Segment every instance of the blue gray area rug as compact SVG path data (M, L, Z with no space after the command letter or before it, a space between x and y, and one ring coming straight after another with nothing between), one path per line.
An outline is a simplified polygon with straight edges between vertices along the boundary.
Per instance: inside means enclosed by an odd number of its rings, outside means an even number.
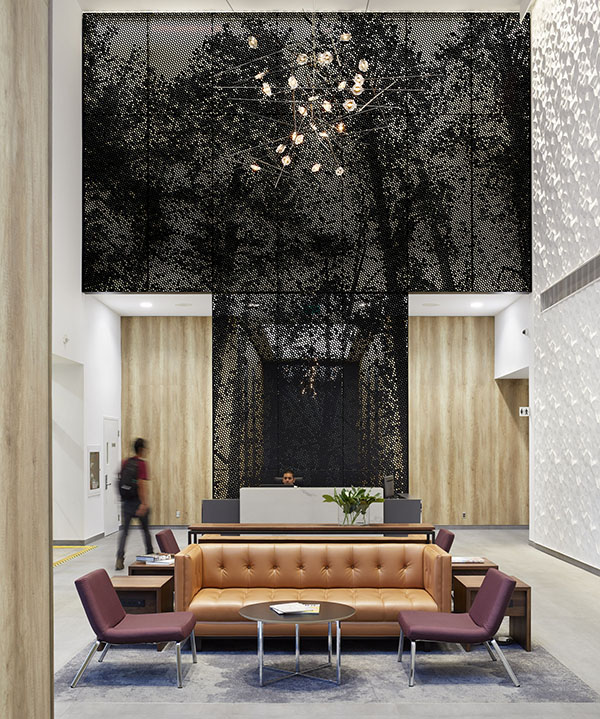
M207 703L334 702L355 701L383 703L414 702L421 703L600 702L600 696L539 645L529 654L516 644L502 648L521 683L520 689L514 687L499 661L493 663L484 647L476 647L468 654L456 645L432 644L417 652L416 685L408 688L408 656L405 650L404 663L396 662L397 643L391 640L347 640L343 643L342 666L342 682L340 686L296 676L261 688L258 682L256 643L247 639L212 639L203 641L196 665L192 664L189 648L183 654L183 689L177 689L174 645L159 653L152 647L119 647L110 649L103 664L93 660L76 689L70 689L69 685L88 650L82 651L55 675L55 696L57 701L114 702L203 702ZM265 665L294 670L294 640L267 638L265 642ZM324 662L324 640L308 638L302 642L301 669ZM327 668L318 675L333 678L335 670ZM279 676L265 667L265 681Z

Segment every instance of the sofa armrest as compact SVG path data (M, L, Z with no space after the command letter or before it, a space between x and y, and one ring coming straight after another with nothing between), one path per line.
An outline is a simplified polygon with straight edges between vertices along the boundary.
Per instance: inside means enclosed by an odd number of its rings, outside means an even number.
M424 546L423 555L423 567L424 587L432 597L438 606L438 610L442 612L451 612L451 577L452 573L451 560L451 555L436 545L432 544L428 544Z
M186 611L195 595L202 588L202 549L200 545L195 544L191 544L175 555L175 611Z

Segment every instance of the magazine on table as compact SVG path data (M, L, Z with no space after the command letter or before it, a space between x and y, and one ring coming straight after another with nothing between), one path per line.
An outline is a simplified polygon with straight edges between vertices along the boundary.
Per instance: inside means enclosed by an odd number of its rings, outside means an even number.
M271 609L278 614L318 614L320 610L320 604L311 604L296 602L287 602L289 603L275 604L270 606Z
M452 556L452 564L464 563L468 563L477 564L485 563L485 559L482 557L473 556L475 557L468 557Z

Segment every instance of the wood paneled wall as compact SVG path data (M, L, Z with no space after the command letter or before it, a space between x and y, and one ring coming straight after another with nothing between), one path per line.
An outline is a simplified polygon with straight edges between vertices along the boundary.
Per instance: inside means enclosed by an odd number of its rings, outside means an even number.
M0 627L2 646L0 657L0 718L5 719L36 719L53 717L52 682L53 677L51 563L50 399L49 324L49 244L48 55L48 3L38 0L4 0L0 5L0 384L2 391L0 399Z
M528 405L528 380L494 380L494 317L409 317L409 480L410 494L423 499L423 521L439 524L468 525L515 525L528 524L528 419L519 417L519 405Z
M149 455L151 516L150 523L158 525L187 524L201 519L201 500L212 495L212 317L123 317L122 322L122 425L123 454L131 455L131 443L138 436L148 439L150 450Z

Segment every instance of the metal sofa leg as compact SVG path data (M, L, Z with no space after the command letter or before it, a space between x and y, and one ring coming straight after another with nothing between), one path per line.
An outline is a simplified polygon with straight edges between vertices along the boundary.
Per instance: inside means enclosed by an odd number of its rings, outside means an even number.
M197 658L196 641L194 631L193 629L190 635L190 640L192 655L193 663L197 663Z
M497 658L492 649L489 642L484 643L492 661L497 661Z
M100 644L100 640L96 640L93 645L90 651L74 678L71 684L71 688L75 688L77 684L91 660L94 654L97 650Z
M104 659L110 646L112 646L108 643L106 643L102 652L98 660L99 663L101 663Z
M414 685L415 664L416 656L416 642L411 640L411 657L410 666L409 683L409 687L413 687Z
M182 688L182 678L181 655L181 642L176 642L176 651L177 673L177 684L178 688Z
M512 681L515 687L519 687L520 684L509 663L498 645L496 639L491 639L491 645L503 664L505 669Z
M398 662L402 662L403 653L403 649L404 635L403 630L401 627L399 636L398 655L397 660Z

